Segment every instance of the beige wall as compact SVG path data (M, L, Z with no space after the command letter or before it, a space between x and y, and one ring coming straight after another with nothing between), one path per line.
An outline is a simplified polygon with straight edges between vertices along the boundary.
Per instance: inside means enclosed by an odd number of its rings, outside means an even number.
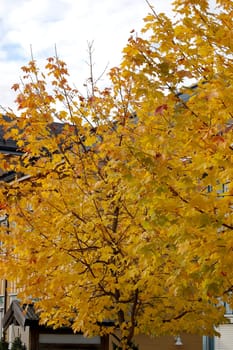
M13 294L17 294L16 282L7 281L7 293L8 295ZM0 295L4 296L5 290L5 282L6 284L5 280L1 279L0 280Z
M188 335L184 334L186 335L181 335L181 337L183 345L181 346L176 346L174 337L170 336L159 337L157 338L152 338L148 336L140 335L135 337L135 344L139 346L139 350L202 350L202 337L200 336L192 335ZM112 341L114 341L114 339L110 337L110 344L109 349L112 350Z
M20 337L20 338L24 345L25 344L27 349L29 349L29 328L27 325L25 328L13 325L12 324L9 328L9 332L8 334L9 338L8 340L11 345L16 337Z
M202 338L201 336L189 335L182 335L181 337L183 345L181 346L176 346L174 337L170 336L155 338L151 338L147 336L141 336L143 335L136 337L135 342L135 343L139 345L139 349L142 350L179 350L177 349L184 350L202 350Z

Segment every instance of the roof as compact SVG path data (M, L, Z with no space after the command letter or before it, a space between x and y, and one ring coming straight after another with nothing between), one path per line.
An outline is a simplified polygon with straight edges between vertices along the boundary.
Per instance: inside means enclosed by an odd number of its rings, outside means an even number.
M23 152L17 147L17 142L14 140L10 138L6 139L4 136L5 136L5 132L3 127L0 122L0 153L4 154L7 156L22 156ZM10 182L14 180L16 175L14 171L5 171L2 169L0 169L0 181ZM54 122L50 124L49 125L51 135L59 135L64 127L64 124L55 122ZM11 123L11 119L8 117L4 115L0 116L4 121L5 122L9 122L9 124Z
M5 315L3 319L3 329L5 330L12 324L18 325L22 327L34 325L38 325L39 319L38 315L36 314L34 309L33 304L27 304L21 305L19 301L18 300L14 300L11 304Z
M7 139L3 136L5 136L5 132L3 127L1 126L1 122L0 125L0 153L14 154L21 155L24 153L20 151L17 146L17 142L14 140L9 138ZM48 125L49 129L50 129L51 135L59 135L64 127L64 124L56 122L52 122L52 123ZM8 117L3 115L1 116L4 121L5 122L9 122L9 126L12 120Z
M4 133L4 129L0 124L0 153L15 154L22 154L22 152L20 152L17 150L17 146L15 141L12 139L5 139L4 137L5 131ZM2 116L2 120L3 118L4 122L8 122L10 123L11 119L6 116Z

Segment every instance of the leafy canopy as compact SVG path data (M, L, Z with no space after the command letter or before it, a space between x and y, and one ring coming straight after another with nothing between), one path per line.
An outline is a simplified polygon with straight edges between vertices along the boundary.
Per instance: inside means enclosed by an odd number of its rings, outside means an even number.
M182 332L208 334L214 333L213 326L223 322L224 311L218 299L232 304L231 293L233 286L232 257L232 179L233 175L232 156L233 75L232 54L233 3L228 0L216 1L218 9L212 14L207 0L176 0L173 5L178 17L176 24L163 14L157 14L152 7L140 36L132 34L123 52L122 64L110 70L111 87L100 90L95 86L92 95L86 98L78 90L71 87L66 64L57 58L49 58L44 71L39 70L34 60L22 68L24 75L22 84L12 86L18 92L17 101L20 117L9 111L10 122L5 123L6 136L16 140L19 148L24 154L21 158L1 156L5 171L15 170L19 179L10 184L1 183L1 209L9 216L9 227L2 228L0 273L17 282L22 300L35 300L43 323L57 327L71 324L75 331L82 331L87 335L112 333L120 328L119 344L126 349L132 345L133 336L139 333L154 335L175 334ZM199 84L192 88L183 88L191 79Z

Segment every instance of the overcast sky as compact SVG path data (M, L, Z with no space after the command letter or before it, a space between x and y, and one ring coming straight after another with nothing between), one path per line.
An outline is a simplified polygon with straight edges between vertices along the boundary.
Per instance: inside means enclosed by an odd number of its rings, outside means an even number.
M94 67L96 75L100 74L108 63L110 67L118 65L120 61L122 49L126 43L132 29L139 32L143 24L143 18L150 11L145 0L0 0L0 72L1 76L0 83L0 105L12 107L15 96L11 88L14 83L19 82L21 72L19 68L30 60L30 47L32 47L34 58L40 62L44 63L47 57L54 55L55 43L59 55L67 64L72 75L72 79L78 88L82 85L89 74L86 61L88 56L87 51L87 42L94 42ZM150 0L157 12L164 12L171 14L171 0Z

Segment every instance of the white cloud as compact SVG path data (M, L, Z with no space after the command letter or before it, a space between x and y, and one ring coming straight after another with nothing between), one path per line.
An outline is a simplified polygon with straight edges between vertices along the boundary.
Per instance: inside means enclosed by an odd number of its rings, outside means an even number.
M56 43L59 55L67 62L72 74L72 78L79 87L88 76L88 67L85 61L87 57L87 41L94 41L95 52L94 57L96 75L100 74L108 62L110 67L119 64L121 56L121 51L126 43L132 28L139 32L143 24L143 18L150 11L145 0L33 0L0 0L0 72L1 76L0 83L0 104L4 106L12 105L13 100L10 88L14 83L19 81L20 67L26 64L30 58L30 44L32 48L34 57L40 61L44 61L48 57L54 55L54 47ZM153 4L156 11L170 13L172 0L152 0Z

